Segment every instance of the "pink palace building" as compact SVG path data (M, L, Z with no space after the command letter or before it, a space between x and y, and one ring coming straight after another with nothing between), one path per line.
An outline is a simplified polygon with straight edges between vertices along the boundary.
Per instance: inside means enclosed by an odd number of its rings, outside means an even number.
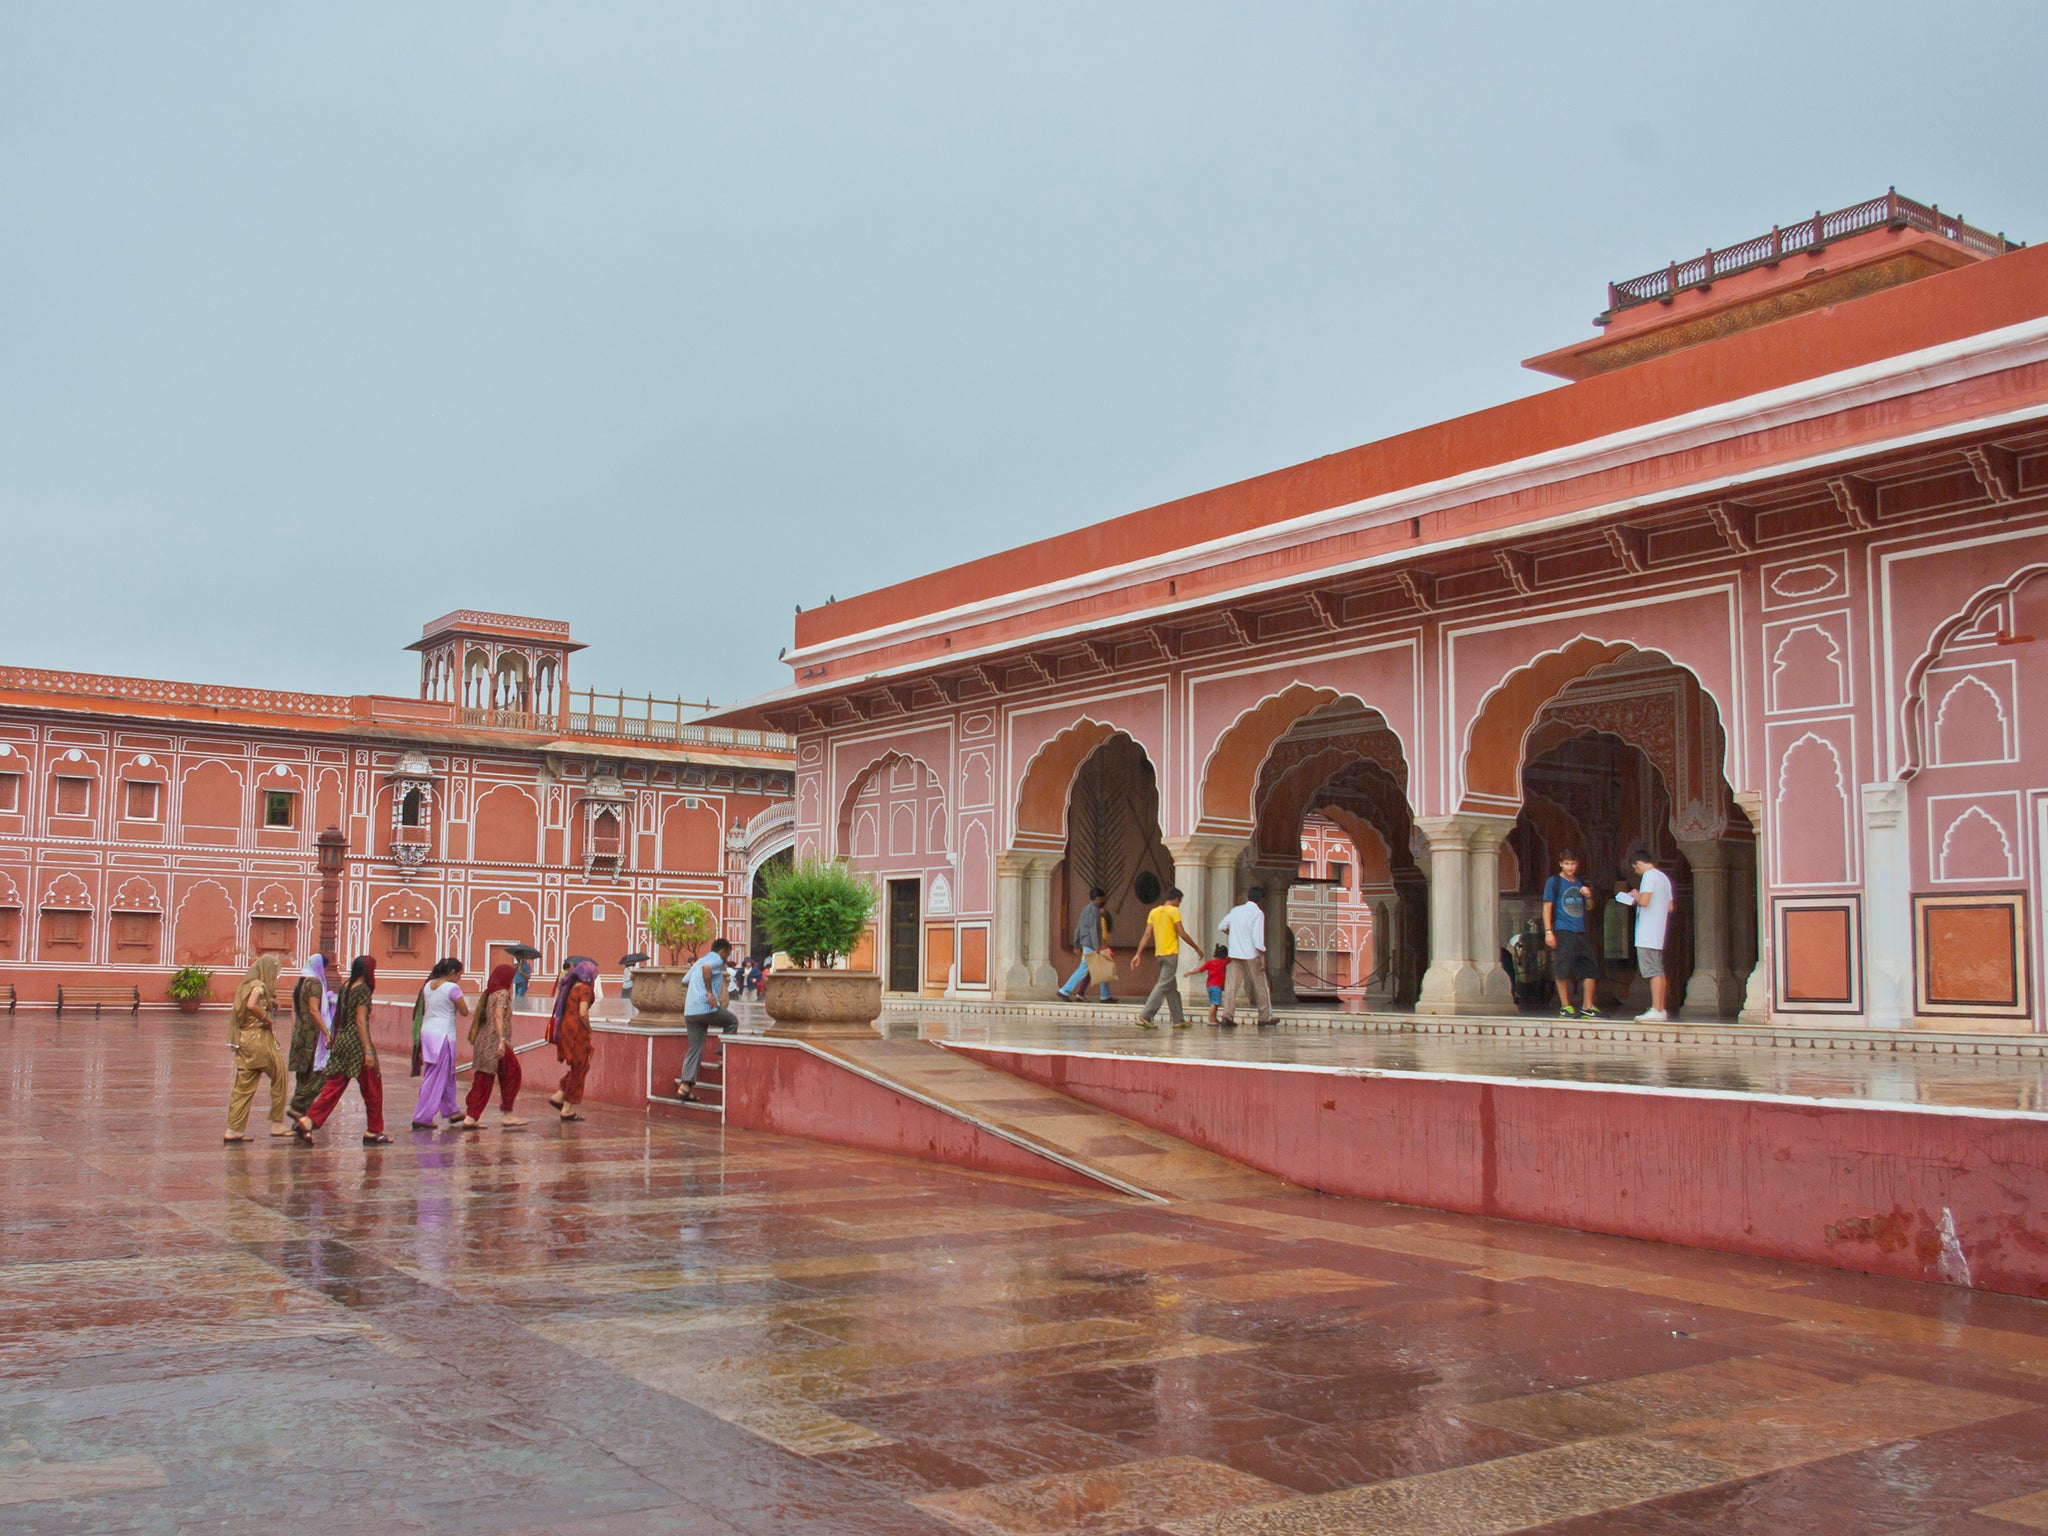
M1529 362L1570 382L1539 394L800 613L788 686L720 718L794 736L796 851L847 856L886 883L873 947L891 991L962 998L1043 999L1072 968L1071 919L1093 883L1112 892L1112 942L1127 953L1151 896L1177 882L1197 934L1254 883L1266 890L1276 991L1306 986L1429 1014L1494 1015L1513 1006L1502 945L1531 916L1558 852L1575 848L1598 892L1614 1002L1641 997L1625 938L1605 929L1605 899L1632 848L1649 848L1678 888L1667 960L1685 1018L2019 1033L2041 1029L2041 850L2048 824L2048 634L2048 256L1892 193L1611 285L1595 336Z
M164 1007L169 973L187 963L231 973L214 985L221 1001L252 955L371 954L403 990L445 954L482 969L516 943L534 946L540 995L564 955L585 953L616 978L622 956L645 947L644 913L659 898L703 901L737 942L747 941L752 884L763 864L791 847L792 742L773 733L687 723L683 704L570 690L568 661L581 648L562 621L462 611L424 626L419 697L331 696L0 667L0 976L18 1002Z

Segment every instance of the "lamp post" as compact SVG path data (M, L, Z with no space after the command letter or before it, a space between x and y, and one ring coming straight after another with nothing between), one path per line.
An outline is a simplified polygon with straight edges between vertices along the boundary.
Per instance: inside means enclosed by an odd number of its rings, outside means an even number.
M348 848L348 838L336 827L331 826L316 837L317 856L321 887L318 939L320 951L328 956L331 963L339 964L341 957L338 952L341 876Z

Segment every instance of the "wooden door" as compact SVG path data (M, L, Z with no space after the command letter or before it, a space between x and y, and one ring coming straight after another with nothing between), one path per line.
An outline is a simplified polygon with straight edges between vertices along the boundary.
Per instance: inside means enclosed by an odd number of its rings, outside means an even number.
M887 881L887 991L915 993L920 990L921 882L916 879Z

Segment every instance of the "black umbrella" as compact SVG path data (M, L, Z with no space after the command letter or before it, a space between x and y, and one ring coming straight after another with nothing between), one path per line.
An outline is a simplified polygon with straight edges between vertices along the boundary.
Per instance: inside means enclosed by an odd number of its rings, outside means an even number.
M636 952L622 957L618 963L623 967L632 967L644 964L651 958L647 953Z
M536 947L522 943L504 947L505 952L517 959L538 959L542 952Z
M595 965L596 963L591 957L584 955L570 955L563 960L564 969L580 964L588 963Z

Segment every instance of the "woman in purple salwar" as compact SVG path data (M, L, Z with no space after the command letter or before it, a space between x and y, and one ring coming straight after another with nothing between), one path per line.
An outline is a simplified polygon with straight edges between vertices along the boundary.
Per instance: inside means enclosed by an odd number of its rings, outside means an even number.
M460 1122L461 1111L456 1090L457 1018L469 1016L470 1009L460 986L463 970L460 960L451 957L436 963L421 994L422 1012L418 1036L422 1078L412 1122L415 1128L432 1129L437 1118Z

